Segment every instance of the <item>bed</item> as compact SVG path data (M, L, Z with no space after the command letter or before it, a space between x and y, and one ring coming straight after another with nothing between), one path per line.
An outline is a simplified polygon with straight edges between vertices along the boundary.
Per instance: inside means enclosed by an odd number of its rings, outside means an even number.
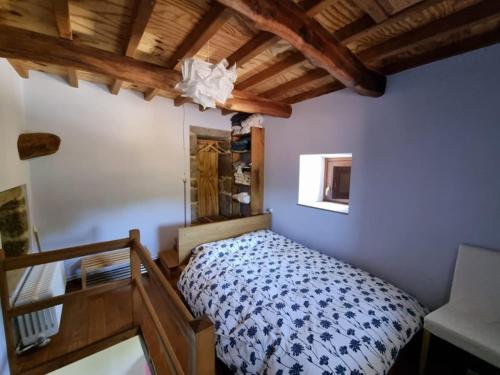
M178 288L195 316L207 315L215 325L217 356L233 371L243 374L344 374L348 375L371 374L387 374L400 351L421 328L426 309L411 296L392 285L366 272L297 243L268 229L264 226L236 237L202 244L195 247L178 282ZM213 236L224 235L219 231L215 230Z

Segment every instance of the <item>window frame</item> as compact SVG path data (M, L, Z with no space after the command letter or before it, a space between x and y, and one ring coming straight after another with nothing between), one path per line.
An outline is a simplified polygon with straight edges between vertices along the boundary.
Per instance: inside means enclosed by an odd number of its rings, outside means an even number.
M345 205L349 205L350 185L350 176L352 169L352 157L328 157L324 159L324 166L323 189L323 202L331 202ZM340 168L349 168L349 190L347 194L347 198L333 198L334 189L329 182L334 180L335 174L335 167Z

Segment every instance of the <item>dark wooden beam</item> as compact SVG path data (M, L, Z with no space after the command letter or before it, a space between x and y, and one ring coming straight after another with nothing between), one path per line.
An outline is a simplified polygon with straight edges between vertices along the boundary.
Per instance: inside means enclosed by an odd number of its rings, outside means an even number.
M354 3L362 10L372 18L375 22L379 23L384 21L388 19L390 15L388 15L383 7L375 0L353 0Z
M275 44L280 38L273 34L265 31L261 31L236 51L230 55L227 59L230 65L236 64L239 68L240 67L250 60ZM299 5L308 15L312 17L319 13L339 0L299 0Z
M369 34L378 32L384 28L391 27L415 13L418 13L437 3L442 2L442 0L425 0L422 2L416 4L393 16L386 21L380 24L376 24L369 16L365 16L353 22L334 32L334 36L345 45L358 41L365 37ZM289 67L283 66L283 61L276 63L283 71ZM294 66L298 63L294 61L290 63L290 67ZM272 72L273 66L267 68ZM264 79L270 78L270 76L264 76ZM256 79L257 83L263 80L257 80Z
M434 21L422 27L413 30L363 51L357 55L364 61L371 62L376 60L380 60L390 55L393 55L410 47L424 42L438 35L442 36L463 28L474 23L483 21L488 18L497 17L500 12L500 1L496 0L485 0L475 5L465 8L460 11L451 14L445 17Z
M107 75L111 77L143 86L174 92L174 88L181 77L179 72L142 61L135 60L129 57L118 55L92 47L74 43L70 41L8 26L0 25L0 57L26 60L69 67L80 70ZM236 90L232 93L237 99L221 107L237 111L241 110L248 111L251 107L253 112L286 117L290 116L291 106L255 96L249 96Z
M323 95L336 91L337 91L342 89L346 87L338 81L334 81L336 82L329 83L325 85L312 89L305 92L294 95L283 100L284 103L293 104L310 99Z
M282 84L264 92L258 95L267 98L272 98L280 96L287 92L300 87L325 77L329 76L329 73L320 68L315 69L311 70L305 74Z
M217 0L251 20L259 29L270 32L286 40L314 64L324 69L346 86L362 95L371 96L381 96L385 92L386 80L384 76L369 70L344 46L337 41L327 30L311 17L304 14L301 8L290 0L286 1L273 2L269 0Z
M136 51L148 24L157 0L136 0L136 6L129 34L128 42L125 51L125 56L133 57ZM122 80L114 80L110 88L110 92L115 95L117 95L122 86L123 82Z
M228 99L224 105L217 103L217 108L231 112L236 112L259 113L266 114L271 116L287 118L291 116L292 110L290 104L276 102L248 93L235 90L232 98ZM175 106L180 106L187 103L192 103L191 98L178 96L174 101Z
M295 66L304 62L303 54L299 52L294 52L288 56L277 63L272 65L271 66L239 83L235 87L239 90L243 90L255 85L271 77Z
M29 70L25 68L24 64L20 61L15 59L8 59L8 61L13 68L21 78L26 79L30 78L29 77Z

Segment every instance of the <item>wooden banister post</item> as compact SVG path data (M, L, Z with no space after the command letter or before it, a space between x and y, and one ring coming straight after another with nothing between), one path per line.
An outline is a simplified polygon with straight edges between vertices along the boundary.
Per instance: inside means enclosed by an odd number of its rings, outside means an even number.
M10 369L11 374L17 374L17 358L15 349L14 330L12 318L8 316L7 312L10 307L9 293L7 281L6 271L4 267L5 253L3 249L0 249L0 294L4 328L7 353Z
M215 375L215 332L213 324L207 316L203 315L202 317L190 321L189 323L193 331L194 343L191 341L191 354L189 360L189 374L194 375Z
M131 290L132 296L132 307L133 321L135 326L140 326L141 316L141 308L140 295L137 289L136 284L140 280L141 276L141 262L139 256L136 251L135 244L136 242L140 242L140 231L137 229L133 229L129 231L129 237L131 241L130 252L130 265L132 286Z

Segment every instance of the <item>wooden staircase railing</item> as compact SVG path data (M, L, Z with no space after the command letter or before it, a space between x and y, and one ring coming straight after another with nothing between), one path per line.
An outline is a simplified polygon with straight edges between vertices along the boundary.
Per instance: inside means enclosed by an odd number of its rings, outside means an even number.
M97 352L137 334L141 335L154 369L159 374L215 375L215 334L212 322L205 316L195 319L150 256L149 252L140 242L140 231L135 229L129 232L129 237L116 240L52 251L9 258L5 257L4 251L0 249L0 291L7 352L11 373L14 375L26 373L32 374L49 372ZM30 368L20 368L15 346L13 319L16 316L87 297L101 294L130 285L131 297L131 326L119 333L57 357ZM7 282L7 271L121 249L130 247L130 256L131 278L110 282L97 286L68 293L17 307L11 307ZM161 293L162 299L166 308L162 310L174 323L182 334L189 350L182 355L175 339L164 325L153 300L148 294L148 289L140 270L142 263L146 269L148 283L153 282Z

